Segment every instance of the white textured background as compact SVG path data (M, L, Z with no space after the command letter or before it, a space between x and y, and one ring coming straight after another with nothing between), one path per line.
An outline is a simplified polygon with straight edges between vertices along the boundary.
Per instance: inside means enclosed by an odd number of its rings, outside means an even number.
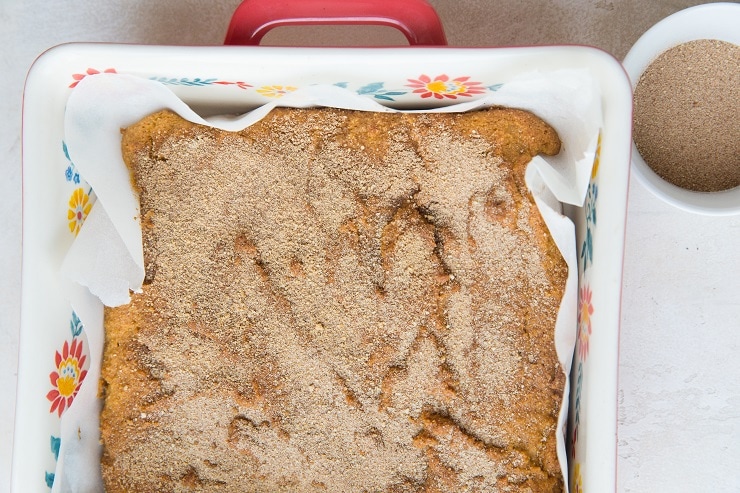
M740 492L740 230L740 217L710 218L681 212L657 200L634 180L630 188L620 350L618 490L624 492ZM0 0L0 251L0 493L8 492L17 370L21 241L21 181L20 134L23 85L26 73L36 57L50 47L66 42L85 41L186 45L221 45L231 14L240 0ZM602 48L621 60L638 37L654 23L676 11L705 2L684 0L647 1L627 0L430 0L442 19L450 45L463 46L585 44ZM367 43L369 38L380 42L389 35L387 30L334 29L322 32L282 31L269 38L274 42L298 43L310 36L314 44Z

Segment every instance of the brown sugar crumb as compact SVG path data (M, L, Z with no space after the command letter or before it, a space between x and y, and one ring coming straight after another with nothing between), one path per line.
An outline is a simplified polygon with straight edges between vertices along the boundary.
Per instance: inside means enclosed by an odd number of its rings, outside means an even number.
M650 64L637 83L634 94L633 132L635 145L648 166L670 183L689 190L704 192L713 192L731 189L740 185L740 126L737 121L740 110L740 47L726 41L703 39L683 43L666 51Z
M535 153L558 153L559 141L551 128L529 113L498 108L462 115L373 114L329 109L277 110L241 133L229 133L188 123L168 112L157 113L123 132L123 150L141 201L147 284L129 305L106 310L106 341L102 374L105 402L101 417L102 469L107 491L322 492L372 492L563 491L555 447L556 423L565 380L553 344L554 325L566 275L566 266L549 239L543 246L546 228L523 182L524 167Z

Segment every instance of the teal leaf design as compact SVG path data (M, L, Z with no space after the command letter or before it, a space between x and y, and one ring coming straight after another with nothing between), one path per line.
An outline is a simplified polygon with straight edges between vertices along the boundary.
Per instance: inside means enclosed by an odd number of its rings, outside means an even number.
M45 472L45 479L46 485L49 489L53 487L54 480L55 478L55 474L51 472Z
M81 333L83 331L84 327L81 321L74 311L72 313L72 317L70 321L70 326L73 338L78 337Z
M61 439L60 437L54 437L53 434L50 438L50 442L51 450L55 457L55 460L58 460L59 452L60 451Z
M494 92L500 89L503 85L503 83L497 83L499 84L495 84L488 86L487 85L487 89L493 92Z
M596 204L598 197L598 188L597 183L591 182L588 191L586 205L586 212L585 210L587 224L596 225Z
M403 95L407 93L407 91L396 91L384 90L384 82L373 82L361 87L356 91L360 95L372 95L375 99L387 101L395 101L395 97Z
M582 362L579 362L577 373L575 408L575 412L573 432L571 440L572 456L575 457L575 445L578 439L578 431L580 423L580 413L582 393L583 375Z
M338 82L333 85L335 86L343 88L347 88L348 86L348 82Z
M365 94L373 94L378 92L383 89L384 83L382 82L375 82L366 85L358 89L357 93L362 95Z
M179 78L155 77L151 77L150 79L161 83L166 85L189 86L200 87L215 84L217 80L216 78L209 78L205 79L197 78L189 79L191 78Z
M586 236L583 242L580 254L580 256L583 260L583 270L586 270L589 262L593 263L593 237L592 232L590 227L586 227Z
M68 165L65 171L65 179L69 182L73 182L76 184L80 184L81 178L79 172L77 172L76 168L69 155L68 148L66 142L62 141L62 149L65 156L69 164Z
M593 236L592 229L595 228L597 220L596 209L596 204L598 197L598 185L592 181L588 187L585 208L586 232L584 241L580 252L580 256L583 260L583 269L585 272L589 262L593 263Z
M213 84L217 79L213 78L207 79L194 78L192 81L186 78L182 78L180 82L184 85L187 85L200 86Z

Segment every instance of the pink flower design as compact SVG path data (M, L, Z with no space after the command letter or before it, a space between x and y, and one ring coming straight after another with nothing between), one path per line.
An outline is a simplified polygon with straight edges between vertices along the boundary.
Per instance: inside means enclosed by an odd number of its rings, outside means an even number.
M56 350L55 357L56 370L50 373L50 379L53 389L47 393L46 397L51 403L50 413L57 412L60 418L64 411L70 407L80 388L87 374L87 370L83 369L87 356L83 354L83 342L79 339L73 338L71 344L65 341L61 353Z
M485 89L480 82L469 81L470 77L466 76L450 79L446 74L438 75L433 79L423 73L418 79L408 79L409 82L408 87L415 88L412 92L418 94L423 98L433 97L437 99L445 99L443 98L455 99L458 97L470 97L476 94L483 94Z
M578 428L576 425L573 430L571 441L571 457L575 459L576 451L576 445L578 437Z
M214 84L223 85L233 85L239 88L239 89L243 89L245 90L249 88L254 87L253 86L245 82L241 81L232 82L228 81L215 81Z
M594 308L591 302L592 296L592 292L588 286L584 284L579 291L578 308L577 320L578 324L578 352L581 359L585 360L588 354L589 348L589 341L592 331L592 327L591 318L594 312Z
M72 75L74 82L68 86L72 88L76 87L79 82L86 77L92 75L100 74L101 72L99 70L92 68L88 68L84 74L74 74ZM117 73L116 70L112 68L108 68L101 73Z

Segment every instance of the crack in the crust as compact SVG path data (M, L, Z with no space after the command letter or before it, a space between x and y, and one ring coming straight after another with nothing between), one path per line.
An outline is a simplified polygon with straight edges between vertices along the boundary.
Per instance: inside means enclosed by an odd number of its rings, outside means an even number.
M154 283L158 267L157 261L159 253L156 242L156 237L150 233L154 228L154 208L149 208L144 204L148 201L144 191L138 186L139 180L130 163L127 160L126 165L132 189L136 197L139 215L139 222L142 232L142 236L145 276L142 284L146 285ZM169 161L165 156L155 153L154 148L155 144L153 138L149 135L147 145L147 157L146 162L153 163L153 166L158 166Z
M227 484L226 481L210 478L203 477L194 466L190 465L185 472L179 479L181 485L189 488L193 488L207 486L223 486Z
M432 226L435 245L433 253L443 273L440 277L440 281L445 281L436 286L435 300L436 299L434 319L436 326L429 333L430 337L441 357L442 362L439 366L439 370L442 375L442 382L444 391L449 399L457 398L458 386L454 376L455 373L447 358L449 350L442 337L449 327L449 321L446 307L450 297L459 291L461 286L454 274L453 270L444 257L445 244L441 226L435 221L436 217L431 211L424 212L423 208L419 207L420 215L423 221Z
M446 359L446 348L437 335L424 326L420 326L406 356L401 364L390 366L380 378L381 386L378 409L383 412L393 405L393 390L399 380L403 379L408 373L408 361L416 351L418 351L422 341L427 340L433 343L440 362L437 366L437 372L439 379L439 393L431 397L438 399L447 405L458 398L458 384L453 371Z
M435 245L432 251L442 272L440 279L445 281L439 287L436 294L437 300L443 302L438 304L438 312L439 320L444 321L439 325L443 329L447 327L446 319L443 306L450 294L458 291L460 287L460 283L455 278L454 270L447 261L444 254L445 250L445 233L446 227L439 223L436 215L429 207L419 203L416 198L421 190L421 186L419 184L417 190L409 197L408 201L412 208L416 211L421 222L432 227L432 235ZM443 291L448 292L448 295L441 295Z
M246 232L242 232L234 239L234 251L236 256L243 255L251 259L255 270L262 282L260 286L265 292L268 299L274 300L270 307L276 312L281 314L285 319L286 326L293 328L295 334L304 344L308 348L313 347L310 343L312 336L303 324L298 323L298 315L288 294L281 289L279 282L275 280L268 264L263 258L257 245L250 240ZM317 352L314 347L311 351L315 357Z
M537 456L537 450L527 450L524 446L515 444L499 445L480 435L450 414L447 408L435 409L426 406L417 420L423 426L414 438L414 443L425 446L436 445L441 441L439 437L450 437L449 431L460 433L465 441L471 445L483 451L496 462L509 461L512 454L517 454L526 459L526 464L521 464L521 470L540 470L543 474L548 475L541 458ZM425 437L432 437L421 440L417 440L418 436ZM517 467L515 463L511 465Z
M468 247L468 251L472 254L474 254L478 247L477 243L472 232L472 225L474 217L475 217L474 204L476 200L476 195L474 194L468 198L467 206L466 233L466 239Z
M356 393L351 387L348 382L347 379L334 369L334 375L337 382L343 394L344 394L346 403L352 407L359 409L362 409L363 406L361 401L358 397Z
M412 439L412 445L421 450L425 455L429 467L436 468L443 464L437 462L440 458L440 449L444 444L455 440L455 433L470 446L482 451L495 463L509 462L514 469L524 473L519 483L523 484L539 474L548 477L553 477L545 468L541 460L521 446L513 445L500 446L480 435L453 416L447 408L434 408L425 405L420 416L414 420L421 425L420 429ZM448 473L454 477L456 470L445 466ZM514 477L506 475L507 482L511 482ZM515 455L520 456L524 461L516 461Z
M380 386L380 394L378 398L378 409L381 413L385 411L392 406L393 390L396 380L400 379L400 376L407 372L405 367L398 365L393 365L388 368L380 378L381 385Z
M426 405L421 414L416 420L421 426L420 430L412 439L412 445L422 451L425 457L427 465L427 472L424 484L427 488L432 487L434 483L444 482L445 491L454 491L458 481L458 475L456 469L446 464L442 457L442 449L446 448L444 444L453 440L455 431L461 434L465 441L488 454L492 447L479 437L463 426L448 413L447 409L434 409Z
M459 431L466 439L477 448L487 451L492 450L504 450L508 447L502 447L497 445L491 441L480 435L453 416L446 407L438 408L434 408L425 405L417 421L422 425L422 432L428 433L432 437L439 441L439 437L447 436L450 429Z
M268 294L276 299L278 305L284 308L289 305L288 301L282 294L273 280L269 267L263 258L256 244L250 240L246 232L242 232L235 237L233 244L234 252L238 255L244 255L252 260L255 270L262 281Z
M379 399L379 410L384 410L392 405L394 384L407 372L407 361L423 340L431 341L440 357L437 371L440 378L441 392L437 397L447 402L457 399L458 385L454 376L454 372L447 359L448 349L441 338L441 334L446 331L448 323L445 305L450 296L459 290L460 286L453 273L451 268L444 259L444 236L431 211L418 203L416 198L421 189L419 185L414 193L395 210L391 220L384 229L381 241L381 256L384 266L384 272L389 271L390 254L396 242L404 232L395 230L392 225L399 214L412 214L423 224L431 227L435 246L432 250L437 265L441 272L434 287L436 292L431 295L437 300L431 319L433 327L420 326L403 364L390 366L381 379L381 391Z
M372 261L364 267L370 272L372 285L380 298L384 298L386 293L385 280L385 273L382 268L383 264L382 257L383 232L388 223L384 224L374 218L372 213L373 207L360 194L357 190L353 190L354 200L360 209L355 219L357 228L357 243L358 261L363 262L366 257ZM398 205L386 211L379 210L392 220L400 206L400 201ZM373 262L374 259L380 259L380 262Z

